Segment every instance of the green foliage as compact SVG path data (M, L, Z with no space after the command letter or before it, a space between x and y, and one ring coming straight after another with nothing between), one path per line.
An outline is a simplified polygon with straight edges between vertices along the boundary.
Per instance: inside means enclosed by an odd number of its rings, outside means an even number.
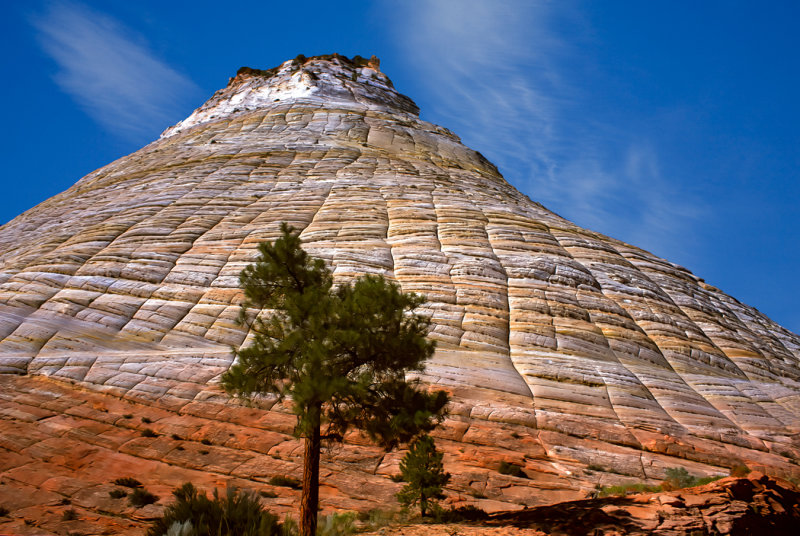
M627 484L604 487L600 488L598 495L601 497L614 496L622 496L634 493L649 493L662 491L662 486L658 485L653 486L642 483L631 483Z
M666 477L661 486L666 490L672 490L679 489L707 484L723 477L720 475L705 477L700 477L692 475L683 467L669 468L666 471Z
M502 461L497 471L501 474L507 475L520 478L528 478L521 467L515 464L504 461Z
M132 488L138 488L142 487L142 483L139 481L131 477L124 477L120 478L117 478L114 482L115 485Z
M705 477L698 477L690 474L685 468L679 467L666 469L666 477L660 485L650 485L642 483L631 483L599 488L599 497L612 496L621 496L633 493L651 493L663 491L668 491L703 485L721 479L721 475Z
M406 372L423 370L425 360L433 354L434 344L426 339L430 319L410 313L425 301L418 295L402 293L398 286L379 276L366 275L349 284L343 284L334 290L331 272L320 259L313 259L302 249L298 232L283 223L282 235L274 244L262 243L259 247L260 256L256 263L245 268L240 277L246 300L240 320L247 322L253 311L271 309L275 314L250 320L255 336L251 345L236 352L238 361L222 378L222 385L232 394L246 396L256 393L272 393L282 399L290 395L298 420L297 433L306 438L324 420L328 439L340 439L351 426L361 429L387 449L411 439L420 432L431 430L441 419L448 396L442 391L431 394L417 389L417 384L405 380ZM322 415L309 410L322 405Z
M153 494L142 488L135 488L130 494L128 498L129 502L132 506L141 507L154 503L158 501L159 497Z
M730 468L730 476L737 477L741 478L747 476L751 471L749 467L743 464L738 464Z
M355 512L344 512L340 513L334 513L323 517L320 522L317 528L317 536L344 536L352 534L356 531L355 522L357 515Z
M165 509L163 516L155 521L148 531L146 536L163 536L171 532L183 536L268 536L284 534L283 528L277 517L264 509L254 493L240 492L230 487L222 497L216 489L211 500L206 494L198 491L191 483L186 483L173 491L176 501Z
M302 487L300 480L292 477L279 475L271 477L268 483L272 485L277 486L288 487L294 489L301 489Z
M472 505L468 505L452 509L443 509L439 508L434 510L434 518L437 523L457 523L483 521L488 519L489 515L483 510Z
M409 450L400 462L401 475L407 483L397 495L399 502L407 508L419 503L421 515L425 516L431 503L435 503L436 500L444 497L442 490L444 486L450 479L451 474L444 472L442 460L444 454L437 451L434 440L428 435L424 435L413 442Z
M247 397L256 394L274 394L281 400L290 397L297 418L296 435L306 438L308 455L304 461L304 468L311 484L301 499L303 534L311 534L316 523L319 448L321 438L339 441L350 428L358 428L383 447L389 449L435 427L441 421L448 398L445 392L429 393L418 388L418 384L405 378L407 372L423 370L425 361L434 352L434 344L426 339L430 320L412 312L425 301L422 297L401 292L399 286L379 276L367 275L334 288L332 274L322 260L312 258L302 249L298 231L283 223L280 237L273 243L260 243L258 260L243 270L239 278L245 294L240 320L250 327L254 336L250 345L236 351L236 363L222 378L222 385L232 395ZM269 316L257 313L270 310Z
M126 491L118 489L114 489L109 492L109 495L111 498L118 499L126 497L129 494Z
M680 489L692 486L695 479L696 478L689 474L688 470L682 467L666 468L666 477L664 480L665 487L669 487L671 489Z

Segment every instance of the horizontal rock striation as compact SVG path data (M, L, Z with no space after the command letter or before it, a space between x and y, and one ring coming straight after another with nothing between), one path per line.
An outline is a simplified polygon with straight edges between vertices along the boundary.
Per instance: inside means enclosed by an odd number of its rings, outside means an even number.
M328 263L338 281L376 272L425 297L438 349L422 378L455 394L454 411L468 426L458 440L496 446L508 440L503 431L526 438L518 453L541 460L528 469L559 474L577 491L593 484L593 477L575 474L576 468L591 466L644 479L660 477L665 467L684 464L706 475L743 462L778 476L798 475L800 421L800 338L681 267L635 247L582 228L554 214L514 189L485 158L465 146L448 130L421 120L414 102L396 92L376 63L335 56L292 60L270 71L244 69L197 111L149 145L84 177L70 188L0 227L0 372L43 375L171 409L217 395L216 379L232 364L231 348L247 342L248 333L236 323L242 297L237 274L256 257L258 243L275 239L284 220L301 230L305 248Z

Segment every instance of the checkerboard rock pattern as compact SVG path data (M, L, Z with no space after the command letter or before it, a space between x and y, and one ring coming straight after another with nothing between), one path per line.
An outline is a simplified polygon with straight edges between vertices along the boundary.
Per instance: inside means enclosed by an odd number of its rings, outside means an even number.
M451 485L478 501L523 504L584 493L604 478L662 479L666 467L683 466L700 475L721 474L740 462L784 478L800 472L800 337L675 264L636 247L577 226L520 193L483 156L463 145L453 132L420 119L414 102L395 91L376 61L332 56L294 59L267 71L244 68L196 112L147 146L84 177L71 187L0 227L0 372L27 377L3 380L12 393L42 376L60 387L148 405L174 416L199 403L231 408L217 381L233 360L231 349L247 343L249 333L237 323L242 297L237 274L256 258L258 243L276 239L282 221L300 229L305 249L327 262L339 282L367 273L380 274L427 299L422 311L432 317L437 350L421 379L452 393L454 401L445 427L437 433L458 473ZM496 473L501 460L521 466L531 478L526 480ZM374 475L385 458L377 456L361 470ZM16 424L20 415L8 410L0 423Z

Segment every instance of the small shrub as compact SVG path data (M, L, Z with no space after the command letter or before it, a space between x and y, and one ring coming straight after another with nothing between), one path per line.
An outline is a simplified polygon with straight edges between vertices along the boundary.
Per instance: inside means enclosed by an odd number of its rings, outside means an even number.
M148 424L152 423L152 421L150 418L146 417L142 417L141 420L143 423Z
M144 489L140 488L137 488L128 496L129 502L132 506L141 507L157 502L160 498Z
M69 505L71 504L71 500L68 498L65 497L61 499L59 503L61 505Z
M394 482L398 483L400 482L404 482L404 480L402 474L395 474L390 476L391 481Z
M123 477L115 480L113 484L117 485L130 488L142 488L142 483L134 478L128 477Z
M504 461L500 465L498 471L501 474L507 475L520 478L528 478L520 466Z
M264 498L274 498L278 497L278 494L272 491L266 490L261 490L259 493L260 496Z
M397 522L398 518L398 513L395 511L391 511L378 509L374 509L366 512L359 512L357 515L358 520L362 523L362 530L365 531L371 530L376 531L383 527Z
M628 484L618 485L600 488L598 494L599 497L617 496L624 496L633 493L652 493L662 491L662 486L659 485L653 486L641 483L632 483Z
M743 464L739 464L730 468L730 476L737 477L741 478L747 476L751 471L749 467Z
M151 438L158 437L158 434L150 428L146 428L140 432L143 437L149 437Z
M211 445L212 443L209 439L205 438L201 439L200 443L204 445Z
M689 473L684 467L666 468L666 477L662 485L666 489L680 489L692 486L696 478L689 474Z
M277 517L263 508L255 494L248 492L240 492L230 487L222 497L216 489L211 500L205 493L198 490L189 482L173 491L176 501L165 509L163 516L155 521L148 531L146 536L162 536L173 530L170 534L181 534L182 527L191 527L189 534L221 536L238 536L242 535L275 536L284 534L283 528L288 528L280 524Z
M10 512L11 511L2 506L0 506L0 517L7 517Z
M490 517L485 511L472 505L468 505L448 510L440 509L435 512L435 521L442 523L456 523L482 521L486 520Z
M173 433L171 436L172 439L178 441L184 440L183 439L180 435Z
M294 489L302 489L302 483L297 479L292 477L286 476L275 476L269 479L269 484L276 486L288 487Z
M354 523L356 519L356 512L343 512L341 513L335 513L325 516L319 520L317 530L317 536L345 536L355 533L355 528Z
M110 491L109 492L109 496L114 499L118 499L126 497L128 495L127 491L119 489L115 489Z
M62 516L62 520L66 521L70 521L77 520L78 518L78 513L73 509L68 509L63 512Z

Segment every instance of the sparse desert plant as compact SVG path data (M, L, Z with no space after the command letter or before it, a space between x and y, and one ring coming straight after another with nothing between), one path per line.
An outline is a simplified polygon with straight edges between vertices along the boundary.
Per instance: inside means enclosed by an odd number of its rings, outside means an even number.
M115 485L131 488L142 488L142 483L134 478L130 477L120 477L122 478L117 478L114 482Z
M409 450L400 462L400 468L403 479L407 483L397 495L398 500L403 506L408 507L419 504L421 516L425 517L430 506L436 505L436 500L444 497L442 490L449 480L451 475L445 472L442 463L443 453L437 451L433 438L426 434L415 440L410 446Z
M507 475L520 478L528 478L524 472L521 467L515 464L504 461L502 461L497 471L501 474Z
M288 487L294 489L302 489L302 483L297 479L292 477L281 475L277 475L279 476L274 476L267 482L271 485L277 486Z
M357 514L357 518L362 524L364 530L375 530L393 523L397 521L398 515L397 511L391 511L379 509L373 509L366 512L361 512Z
M67 521L77 520L78 518L78 514L74 509L70 508L70 509L64 511L62 515L62 520Z
M136 488L131 493L128 498L131 505L138 507L142 507L147 505L152 504L158 501L159 497L153 494L142 488Z
M124 490L119 489L116 489L109 491L109 496L114 499L118 499L126 497L128 494L128 492Z
M152 420L148 417L142 417L141 420L143 423L148 424L152 423Z
M662 486L658 485L649 485L642 483L630 483L604 487L601 487L598 492L598 497L619 496L624 496L633 493L650 493L662 491Z
M158 433L157 433L153 430L149 428L146 428L141 431L141 435L144 437L148 437L153 438L158 437Z
M133 414L128 413L123 415L123 418L127 419L131 419L133 418Z
M747 476L751 472L750 468L746 465L742 464L737 464L730 468L730 476L737 477L741 478Z
M471 505L450 509L438 509L435 513L435 521L442 523L452 523L473 522L486 520L490 517L484 510Z
M175 433L173 433L172 435L171 433L171 438L174 440L179 441L184 439L179 435Z
M684 468L674 468L668 468L666 471L666 477L661 486L666 490L673 490L702 485L715 481L723 477L723 475L718 475L706 477L699 477L691 474Z
M339 512L323 516L317 528L317 536L345 536L355 533L355 522L357 515L355 512Z
M666 468L666 476L662 484L663 487L668 490L673 489L680 489L692 486L695 480L695 478L688 471L688 470L682 467Z
M278 536L284 534L282 524L278 522L278 518L263 508L255 494L230 488L223 496L215 489L212 499L189 483L173 491L176 501L165 509L163 516L155 521L148 531L146 536L164 536L171 530L182 536L182 532L175 531L174 527L190 527L192 531L188 533L193 535L224 536Z

